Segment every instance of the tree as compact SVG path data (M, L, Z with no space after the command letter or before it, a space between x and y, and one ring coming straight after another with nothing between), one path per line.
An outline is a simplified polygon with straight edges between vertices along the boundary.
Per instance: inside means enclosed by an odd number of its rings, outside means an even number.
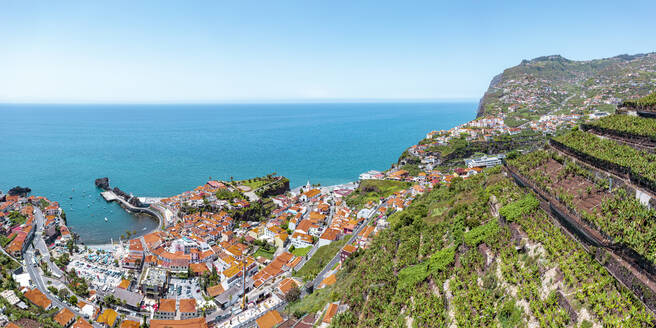
M300 296L300 290L298 287L294 287L285 295L285 299L288 303L292 303L298 300Z
M69 299L69 303L73 305L76 305L78 302L77 297L75 295L71 295Z
M66 244L67 250L68 248L69 254L73 255L72 254L75 247L75 243L74 240L70 239L69 239Z
M57 292L57 296L62 300L65 300L69 293L67 289L66 288L62 288Z

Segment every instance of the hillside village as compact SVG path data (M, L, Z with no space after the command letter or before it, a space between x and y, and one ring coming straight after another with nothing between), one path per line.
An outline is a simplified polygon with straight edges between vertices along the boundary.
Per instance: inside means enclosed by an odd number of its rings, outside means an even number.
M115 243L101 247L84 246L66 226L66 215L57 202L40 196L0 194L2 284L0 326L15 327L321 327L376 326L418 322L422 326L471 323L485 326L508 319L534 326L550 323L575 327L580 323L647 326L654 323L653 276L639 264L654 259L643 234L630 240L601 214L582 213L581 208L589 209L589 202L579 202L559 188L576 186L576 193L605 210L613 197L652 218L648 208L653 201L651 166L639 166L640 180L598 167L585 156L602 156L568 138L580 132L595 141L595 133L612 137L610 141L646 152L639 155L648 158L655 137L650 128L653 108L624 108L618 99L598 93L582 105L620 104L619 116L600 111L541 112L535 119L516 126L512 110L485 116L446 131L433 131L407 151L406 161L385 171L364 171L356 182L333 186L305 185L289 190L288 180L274 175L239 181L210 180L192 190L147 204L161 222L157 229L142 236L125 236ZM461 140L483 143L527 134L551 140L541 149L524 155L514 151L456 159L457 165L445 167L435 150ZM573 213L575 222L598 242L591 246L566 233L537 200ZM570 97L565 92L537 87L535 94L504 90L503 102L512 102L514 108L541 107L551 95ZM629 116L641 128L640 143L610 130L622 125L614 122ZM592 177L603 176L631 189L639 203ZM541 154L537 168L544 171L544 179L528 175L534 154ZM625 254L601 247L617 239L630 246ZM580 273L592 269L601 277L596 284ZM622 86L589 87L608 95ZM511 80L506 85L533 86L531 80ZM479 314L487 307L509 318ZM539 232L538 221L551 232L546 236ZM617 311L603 311L602 302L610 304ZM603 253L617 262L599 260ZM527 278L538 275L542 286ZM582 73L571 78L579 81L588 75ZM650 64L640 63L640 70L649 70ZM652 60L653 55L628 60ZM575 184L562 184L573 175ZM577 131L579 124L590 133ZM472 264L474 272L462 269ZM131 205L118 199L127 210ZM418 294L408 295L416 286ZM354 280L353 272L363 274ZM521 212L513 219L509 213ZM613 283L616 276L623 285Z
M262 203L262 199L249 199L236 182L212 181L182 194L162 199L149 207L162 213L162 228L137 238L126 238L109 247L98 249L77 244L61 217L63 212L57 203L41 197L4 196L0 205L5 238L4 249L13 259L24 261L28 272L19 269L11 275L18 283L16 294L27 298L25 302L46 311L57 308L55 319L76 316L72 326L81 327L87 324L126 327L148 322L152 328L182 322L192 326L240 327L258 323L276 310L274 318L283 318L285 305L315 288L320 289L336 283L336 272L350 255L367 248L378 233L389 226L386 217L410 206L415 198L435 188L449 185L453 179L470 177L481 172L482 167L463 167L448 172L442 172L428 168L416 174L397 168L385 172L371 171L362 174L358 183L326 187L308 185L268 198L273 207L265 221L236 220L232 215L257 203ZM314 320L328 324L331 316L324 316ZM328 305L330 315L338 313L336 305ZM43 249L33 250L31 244L42 245ZM60 325L66 327L70 321L61 319ZM39 279L46 288L39 289ZM42 223L34 218L44 216Z

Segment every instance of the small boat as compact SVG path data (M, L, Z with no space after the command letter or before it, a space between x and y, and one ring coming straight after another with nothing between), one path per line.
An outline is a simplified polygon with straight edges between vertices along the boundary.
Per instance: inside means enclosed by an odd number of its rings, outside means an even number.
M104 218L105 222L109 222L108 221L107 217Z

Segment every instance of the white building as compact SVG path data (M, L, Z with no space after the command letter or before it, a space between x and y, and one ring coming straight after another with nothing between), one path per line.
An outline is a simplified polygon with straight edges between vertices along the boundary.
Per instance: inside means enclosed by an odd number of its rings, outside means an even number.
M366 180L379 179L383 176L381 172L373 170L370 170L370 171L363 173L359 175L359 180Z
M491 167L503 164L502 163L502 159L506 157L503 153L498 155L490 157L486 155L482 157L476 158L465 159L464 161L466 165L470 168L477 167Z

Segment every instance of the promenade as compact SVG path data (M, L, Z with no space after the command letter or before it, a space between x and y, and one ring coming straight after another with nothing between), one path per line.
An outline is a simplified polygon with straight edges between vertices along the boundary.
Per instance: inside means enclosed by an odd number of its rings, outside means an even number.
M101 192L102 197L108 202L117 202L125 209L130 212L141 213L145 213L150 215L156 218L159 222L157 230L161 230L166 224L166 220L160 211L154 209L150 207L138 207L131 204L120 197L110 190ZM157 199L162 199L157 197L143 197L151 201Z

